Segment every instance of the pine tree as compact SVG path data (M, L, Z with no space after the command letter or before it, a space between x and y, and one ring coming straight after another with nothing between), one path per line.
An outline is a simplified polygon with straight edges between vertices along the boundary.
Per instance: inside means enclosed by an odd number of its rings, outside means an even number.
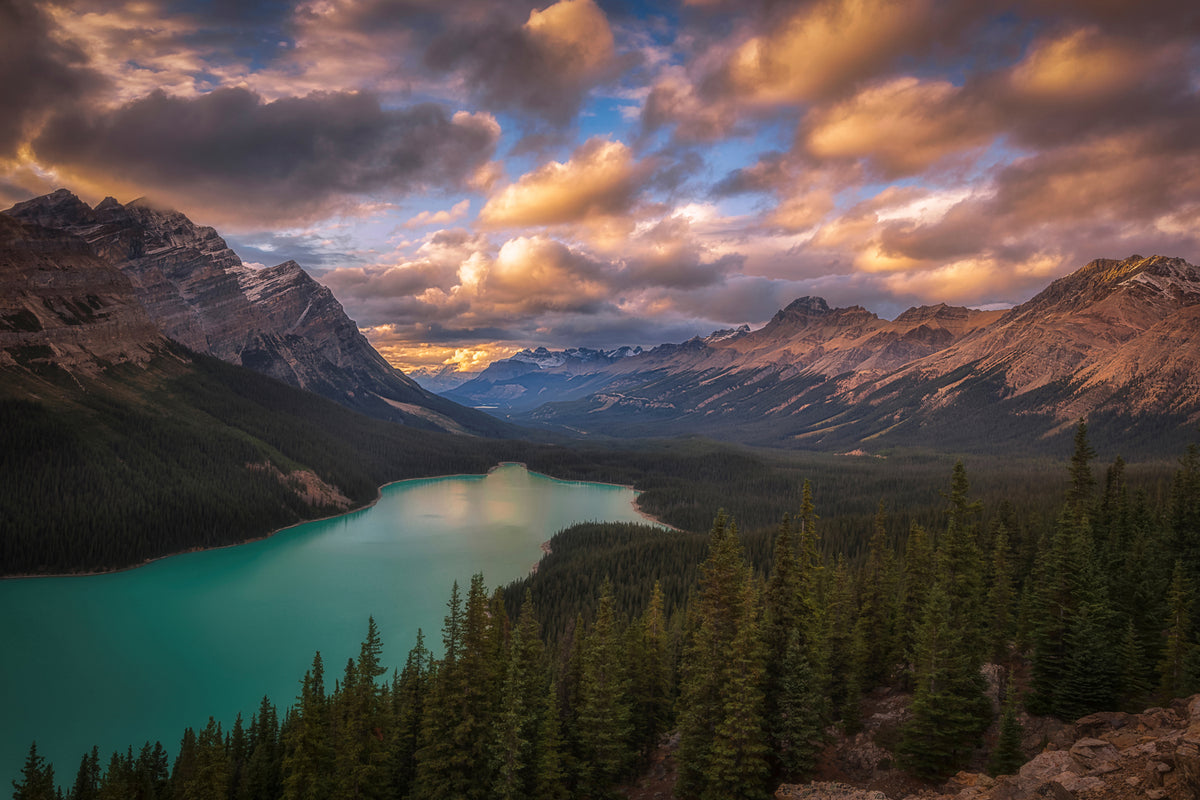
M764 729L764 700L762 690L764 675L761 637L757 614L757 594L753 582L748 580L743 583L736 634L725 655L719 713L703 772L705 785L700 794L701 800L756 800L767 797L766 784L769 773L767 740Z
M910 654L914 643L915 632L919 625L929 590L933 583L935 570L934 551L929 535L923 527L913 521L910 528L904 554L904 581L903 598L898 625L898 652L907 658Z
M953 622L961 633L964 647L981 661L986 655L982 601L984 597L984 560L978 542L974 519L981 511L981 504L969 500L969 484L963 464L959 460L953 468L946 532L937 550L936 561L937 575L949 597Z
M1067 499L1067 509L1075 525L1082 525L1091 515L1091 505L1095 482L1090 463L1097 454L1088 442L1086 421L1079 419L1074 438L1074 450L1071 461L1070 470L1071 483Z
M567 783L567 771L564 764L562 727L557 704L558 686L551 687L543 699L537 737L535 772L531 800L568 800L571 796Z
M854 639L852 671L859 691L866 691L884 682L895 659L896 647L895 627L899 612L898 601L899 588L892 553L887 544L886 516L883 504L880 500L874 523L874 531L869 543L868 555L859 583L860 603Z
M495 783L491 796L498 798L527 798L533 790L539 717L545 692L543 676L543 650L532 600L531 592L527 589L515 634L512 638L507 668L494 735L494 765Z
M755 610L755 592L735 525L720 512L710 533L708 557L701 567L701 588L690 608L693 629L681 669L681 692L678 704L680 741L678 753L679 775L676 792L682 797L712 798L723 792L732 797L758 797L767 771L762 691L761 633Z
M988 765L988 773L994 776L1015 774L1026 761L1021 745L1024 734L1024 730L1018 718L1018 704L1011 671L1006 682L1006 695L997 744L990 757Z
M1190 623L1188 608L1191 588L1186 580L1183 563L1176 561L1168 594L1169 617L1166 621L1166 643L1159 671L1160 676L1159 689L1164 699L1180 696L1190 691L1188 668L1192 649Z
M915 691L910 709L912 718L902 729L898 754L905 769L925 778L941 778L962 767L978 742L991 717L991 705L984 693L985 683L979 671L979 663L964 641L959 628L954 624L949 595L939 580L930 591L921 626L917 634L914 657L916 662Z
M612 786L631 768L634 754L630 747L632 723L629 701L629 684L625 668L621 634L615 616L611 582L606 579L601 590L594 624L582 647L576 734L579 746L580 766L580 790L583 797L597 798L610 796Z
M21 771L21 781L11 781L14 789L13 800L55 800L56 794L53 766L47 763L44 758L37 753L36 742L33 742Z
M826 703L805 648L801 644L799 634L792 634L780 670L776 703L776 713L772 720L771 741L779 763L780 779L789 782L804 781L814 768L823 737L822 713Z
M664 608L665 602L660 582L655 580L649 604L641 617L631 629L632 643L629 661L633 712L633 747L642 762L647 762L670 722L671 681L670 645Z
M715 518L709 537L708 555L700 570L700 591L689 607L691 632L681 664L680 695L677 705L680 740L677 758L680 767L676 793L685 798L698 797L705 788L704 766L710 756L713 734L721 713L722 665L735 636L741 589L748 576L735 526L722 511Z
M404 798L411 791L416 774L416 755L419 744L423 712L429 685L432 656L424 644L423 630L418 629L415 644L409 652L403 669L393 681L392 695L393 709L393 722L390 741L392 786L397 797Z
M1121 642L1118 658L1121 671L1120 694L1122 699L1121 706L1124 710L1135 712L1146 707L1152 686L1148 676L1147 660L1139 636L1131 618L1127 623Z
M325 693L323 662L319 650L314 656L311 669L306 672L301 684L301 692L298 698L297 719L288 733L283 761L283 797L287 800L327 800L333 793L332 778L334 770L334 757L330 734L329 704Z
M1007 655L1014 631L1013 606L1014 591L1013 584L1013 572L1009 557L1009 541L1006 529L1002 524L997 530L993 545L987 603L987 654L994 662L1001 662Z
M463 654L463 607L459 587L455 581L447 606L449 611L443 623L443 656L432 673L428 698L424 710L419 748L416 754L416 776L412 796L431 800L465 797L469 778L470 762L458 744L456 733L460 705L465 688L465 680L461 663Z
M72 800L96 800L101 776L98 747L93 746L92 750L82 757L79 769L70 796Z

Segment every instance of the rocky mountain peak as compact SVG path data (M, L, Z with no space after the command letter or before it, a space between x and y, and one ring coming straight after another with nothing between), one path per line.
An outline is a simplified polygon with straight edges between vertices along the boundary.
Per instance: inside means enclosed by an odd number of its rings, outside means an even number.
M963 307L949 306L943 302L938 304L914 307L908 309L896 317L894 321L898 323L915 324L931 320L954 319L964 319L969 313L969 309Z
M5 213L24 221L45 227L56 228L66 225L91 223L95 220L93 209L68 190L61 188L52 193L16 204Z
M93 255L120 271L131 282L136 300L159 332L191 349L249 368L375 416L441 430L493 432L502 427L486 415L460 407L427 392L390 365L371 346L328 289L314 280L293 260L261 271L246 267L213 228L195 224L181 212L161 208L143 197L123 205L108 197L93 210L68 191L64 190L16 205L6 212L10 217L55 229L68 238L83 238Z
M831 309L824 298L812 296L804 296L793 301L776 315L776 318L787 316L820 316L830 313Z

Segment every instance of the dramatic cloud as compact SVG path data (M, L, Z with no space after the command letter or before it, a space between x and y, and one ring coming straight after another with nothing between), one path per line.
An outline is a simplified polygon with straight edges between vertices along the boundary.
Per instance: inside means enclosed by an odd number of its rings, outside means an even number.
M946 158L964 151L983 147L990 143L995 130L994 111L963 97L960 89L945 81L922 82L915 78L901 77L867 88L847 100L813 111L805 121L804 148L815 158L867 158L886 179L921 173Z
M637 163L631 150L623 143L596 137L579 147L566 163L550 162L521 177L492 196L479 214L480 223L492 227L541 226L583 222L622 215L629 211L647 171L644 165Z
M591 0L561 0L542 10L532 9L523 24L513 27L509 15L489 15L479 21L467 20L445 32L431 44L425 55L426 65L435 70L460 73L466 85L474 88L491 107L521 109L557 124L565 123L576 113L587 91L613 75L616 55L613 35L603 11Z
M523 346L658 344L745 322L757 325L802 293L892 316L910 305L941 302L991 305L1021 302L1052 279L1096 258L1158 253L1200 259L1200 5L1186 0L1036 0L961 2L922 0L687 0L665 5L595 0L287 0L265 3L142 0L0 1L0 194L6 205L66 185L88 200L145 195L220 228L245 259L268 264L295 257L327 283L388 356L403 364L474 364Z
M89 68L87 54L74 44L57 40L52 34L52 22L38 6L19 2L0 2L0 159L15 156L26 135L37 126L44 114L64 105L79 102L88 92L103 84L101 77Z
M219 217L249 213L258 221L312 217L342 207L355 195L385 190L400 193L462 185L490 157L499 134L499 125L487 114L449 113L439 105L427 104L387 111L370 94L316 94L266 103L254 93L243 89L223 89L193 98L175 98L159 92L107 112L63 111L50 120L32 146L38 158L90 183L137 183L149 192L187 209L199 207Z

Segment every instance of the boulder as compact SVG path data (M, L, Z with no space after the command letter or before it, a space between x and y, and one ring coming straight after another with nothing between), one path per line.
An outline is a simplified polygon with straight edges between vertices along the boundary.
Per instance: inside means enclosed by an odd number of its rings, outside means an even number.
M1074 725L1076 738L1095 738L1106 732L1122 729L1133 719L1132 715L1122 712L1098 712L1078 719Z

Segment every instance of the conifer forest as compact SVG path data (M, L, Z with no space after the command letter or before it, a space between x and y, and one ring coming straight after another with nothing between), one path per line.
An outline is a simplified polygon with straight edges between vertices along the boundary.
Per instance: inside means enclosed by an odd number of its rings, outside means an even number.
M367 619L360 651L342 665L316 652L293 698L266 698L225 726L212 718L182 732L180 742L136 744L113 754L83 752L76 775L53 772L33 743L14 786L13 800L208 800L608 798L643 769L667 736L676 741L677 796L688 800L765 799L778 783L810 777L828 736L857 729L862 699L881 685L911 692L910 713L894 744L895 759L914 778L938 780L983 757L994 774L1011 773L1021 765L1019 710L1070 720L1099 710L1138 709L1200 690L1200 450L1190 445L1159 490L1131 486L1121 458L1101 466L1080 422L1070 463L1060 470L1056 516L1027 518L1015 499L992 509L979 500L962 461L945 476L936 514L897 521L882 496L865 547L834 546L824 533L835 529L803 482L798 506L764 534L741 535L738 519L720 511L706 535L631 525L590 524L562 531L536 573L510 586L489 589L480 575L450 588L442 631L421 634L402 665L383 664L376 621ZM985 694L984 664L1003 677L998 704Z

